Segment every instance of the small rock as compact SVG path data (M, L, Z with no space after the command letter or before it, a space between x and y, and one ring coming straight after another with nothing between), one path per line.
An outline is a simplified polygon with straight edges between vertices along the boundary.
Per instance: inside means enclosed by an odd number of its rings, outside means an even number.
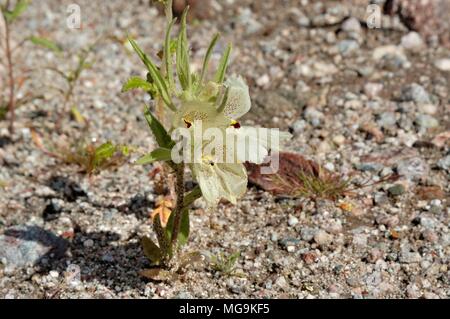
M399 217L394 215L382 214L376 218L377 223L381 225L384 225L390 228L392 228L398 225L399 223Z
M309 242L313 240L315 232L316 232L315 230L311 228L305 227L300 230L300 234L303 241Z
M322 230L319 230L314 236L314 240L319 246L323 246L323 247L327 246L332 243L333 239L333 236Z
M437 221L433 218L431 217L423 216L421 217L420 218L420 225L426 229L435 229L437 225Z
M346 141L345 137L342 135L335 135L332 140L335 144L340 146L344 144Z
M270 82L270 78L268 74L265 74L256 80L256 84L260 87L266 87Z
M368 262L375 264L378 260L380 260L384 259L384 256L385 254L383 250L376 248L372 248L374 249L371 249L367 258Z
M295 250L295 246L299 245L301 241L299 239L293 238L288 238L280 240L280 245L284 247L288 252L294 252Z
M398 174L410 180L419 180L423 179L427 177L429 173L429 167L425 160L421 158L417 157L401 160L397 165L396 169Z
M355 165L356 169L357 169L364 172L366 171L371 172L377 172L381 171L384 167L384 165L380 163L371 162L368 162L364 163L360 163Z
M392 196L400 196L404 194L405 192L405 187L401 184L397 184L389 188L388 189L388 193Z
M415 299L417 299L421 297L421 293L419 287L414 283L412 283L407 286L407 294L408 298Z
M350 32L361 33L362 29L361 24L358 19L354 17L350 17L343 22L341 26L341 29L346 32Z
M353 238L353 245L357 246L358 247L366 247L367 245L368 239L368 235L366 234L355 234Z
M401 38L401 46L406 49L408 50L415 51L419 51L425 47L425 43L419 33L413 31L411 32Z
M435 64L435 67L442 71L446 72L450 72L450 59L440 59L436 61L435 60L434 66Z
M432 104L420 104L418 107L419 112L430 115L433 115L437 113L438 112L438 108L436 105Z
M284 290L290 287L287 281L284 276L281 276L277 278L274 284L276 286Z
M431 103L430 97L427 91L420 85L416 83L412 83L414 84L409 85L404 88L403 89L401 95L401 99L406 102L424 103L427 104Z
M417 252L402 252L399 257L399 259L400 263L404 263L408 264L415 263L419 263L421 260L422 259L420 254Z
M354 52L358 50L359 50L360 47L357 41L353 40L343 40L338 43L338 49L340 53L344 56L348 56L350 55Z
M324 119L325 117L325 115L321 112L316 109L317 108L311 107L307 107L304 113L304 117L311 125L315 127L319 127Z
M378 192L374 194L374 203L379 206L385 205L386 204L390 201L389 200L387 196L384 192Z
M318 257L316 253L310 251L302 254L302 260L308 265L312 264L317 262L319 258Z
M377 121L377 122L381 127L386 129L391 128L396 125L397 120L396 118L396 114L393 112L385 112L380 115L378 120Z
M84 247L89 248L94 246L94 241L92 239L88 239L84 241L83 244Z
M435 118L430 115L426 114L418 114L416 117L415 122L420 128L424 129L435 128L439 126L439 121Z
M297 217L291 215L290 217L289 215L289 219L288 222L289 226L293 227L299 223L299 221Z
M427 229L422 232L422 234L423 238L429 242L433 243L437 243L439 239L439 237L435 231L428 229Z
M379 83L368 83L364 85L364 93L368 98L373 99L379 96L380 92L382 91L384 87L383 84Z
M441 159L437 162L437 165L440 169L449 171L450 169L450 154Z

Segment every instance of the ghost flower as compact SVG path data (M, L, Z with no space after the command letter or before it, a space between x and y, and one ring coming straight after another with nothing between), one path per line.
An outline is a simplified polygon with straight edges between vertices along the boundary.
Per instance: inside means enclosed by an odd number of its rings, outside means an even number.
M289 133L281 133L277 130L264 128L242 127L238 121L243 116L251 109L251 101L248 87L241 77L232 77L224 83L221 91L224 92L221 101L217 103L218 97L209 96L208 91L216 94L220 90L215 90L213 83L208 86L198 98L194 100L182 101L181 106L174 116L172 123L174 128L180 128L189 129L192 147L194 154L200 149L201 156L195 156L190 164L193 174L209 207L215 206L223 198L233 203L245 194L248 180L246 169L243 163L247 161L252 163L261 164L269 154L269 150L278 150L279 141L290 137ZM201 131L200 137L195 133L196 129ZM208 135L214 136L214 138L204 138ZM216 134L209 134L212 130Z

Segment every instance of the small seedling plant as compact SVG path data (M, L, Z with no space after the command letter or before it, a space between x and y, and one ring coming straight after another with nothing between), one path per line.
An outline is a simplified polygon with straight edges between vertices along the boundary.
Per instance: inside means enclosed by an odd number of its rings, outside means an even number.
M239 125L239 119L251 109L249 89L242 76L226 76L232 47L227 45L213 77L209 78L209 66L213 51L219 39L218 33L213 37L206 51L201 70L193 73L190 63L189 46L187 36L187 7L181 18L178 36L173 37L172 33L177 19L172 19L172 1L162 1L166 7L167 27L162 53L158 55L161 63L155 63L152 58L143 51L135 40L129 37L129 42L148 70L146 78L133 76L123 85L123 91L134 89L142 89L152 97L156 113L149 107L145 107L144 116L159 147L138 160L137 164L144 165L153 164L158 161L166 164L175 176L174 191L176 199L173 205L164 205L163 209L154 211L153 222L157 243L148 236L142 239L145 254L154 266L169 268L180 248L188 242L190 230L189 214L190 208L194 201L202 197L210 210L215 208L223 198L234 205L245 193L247 188L247 172L244 165L244 161L260 164L273 147L268 138L253 135L250 144L254 147L244 160L237 148L231 148L230 143L223 145L211 153L201 154L198 161L174 160L174 149L179 143L174 137L178 129L187 133L195 145L186 147L196 152L198 144L201 151L209 147L212 140L203 141L203 136L199 139L195 133L198 129L202 134L209 129L213 129L226 136L236 137L247 132L252 128ZM198 185L188 193L185 188L185 173L188 168ZM167 113L171 123L167 125L161 115L160 105ZM262 129L266 136L271 134L269 129ZM288 134L280 135L277 130L277 137L288 138ZM226 155L234 160L222 161Z
M15 66L17 61L15 59L25 43L30 42L36 45L58 52L60 48L50 40L36 36L30 36L23 39L14 44L11 33L14 25L19 18L27 9L32 0L4 0L0 2L1 19L0 24L0 46L3 50L5 67L7 71L6 78L7 88L7 97L5 101L0 100L0 120L9 114L9 130L11 134L14 132L14 125L16 118L16 109L28 102L37 98L41 98L41 95L35 95L26 94L21 98L17 97L17 92L24 84L28 78L18 78Z

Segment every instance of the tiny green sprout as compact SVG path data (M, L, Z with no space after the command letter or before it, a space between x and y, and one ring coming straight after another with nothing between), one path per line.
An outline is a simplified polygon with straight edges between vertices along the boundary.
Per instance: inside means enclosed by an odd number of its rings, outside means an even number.
M149 237L145 237L142 242L145 253L153 266L168 268L173 266L172 261L182 246L187 245L190 232L190 207L198 198L203 198L210 210L218 206L220 200L225 199L233 205L243 197L247 189L248 178L244 163L248 161L254 163L261 164L270 152L277 149L277 145L271 141L288 139L290 134L275 132L264 128L258 128L259 134L252 134L257 128L241 126L238 120L250 110L251 104L249 88L241 76L226 76L233 46L228 45L221 58L214 75L210 78L210 62L220 36L215 34L208 45L200 72L194 72L190 64L190 50L187 33L187 7L182 14L177 36L172 35L176 22L172 14L172 1L165 1L167 24L162 51L155 55L160 61L145 53L136 41L129 36L129 43L147 69L147 78L133 76L124 83L122 91L126 92L136 89L142 90L152 98L153 106L145 106L144 117L156 141L158 147L137 160L136 165L151 165L157 162L162 162L171 169L175 178L172 202L154 210L152 216L156 242ZM178 160L174 156L180 143L176 135L183 131L192 141L186 148L202 156L194 158L188 157ZM215 266L227 273L231 273L239 253L226 258L222 257L216 259ZM211 147L211 140L203 139L203 135L213 131L227 140L208 154L204 154L207 149ZM185 189L185 169L190 169L197 186L189 192ZM240 152L247 144L247 136L250 140L251 150ZM171 123L166 123L162 110L167 112ZM154 270L144 271L147 277L153 276ZM237 140L236 148L231 146ZM166 213L171 213L167 220ZM157 112L153 114L154 105Z
M235 271L235 267L238 260L241 254L239 251L234 253L227 256L225 254L221 253L220 253L216 255L212 255L210 258L210 265L213 270L227 276L233 275Z

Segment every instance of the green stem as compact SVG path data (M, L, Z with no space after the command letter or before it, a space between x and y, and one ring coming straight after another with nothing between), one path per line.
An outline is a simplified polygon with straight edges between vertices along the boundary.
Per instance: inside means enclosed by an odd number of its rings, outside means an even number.
M177 242L178 237L180 230L182 214L184 206L184 195L185 191L184 182L184 165L183 163L176 166L175 172L176 176L176 181L175 190L177 197L176 207L174 211L174 221L173 225L171 243L170 245L173 250Z

